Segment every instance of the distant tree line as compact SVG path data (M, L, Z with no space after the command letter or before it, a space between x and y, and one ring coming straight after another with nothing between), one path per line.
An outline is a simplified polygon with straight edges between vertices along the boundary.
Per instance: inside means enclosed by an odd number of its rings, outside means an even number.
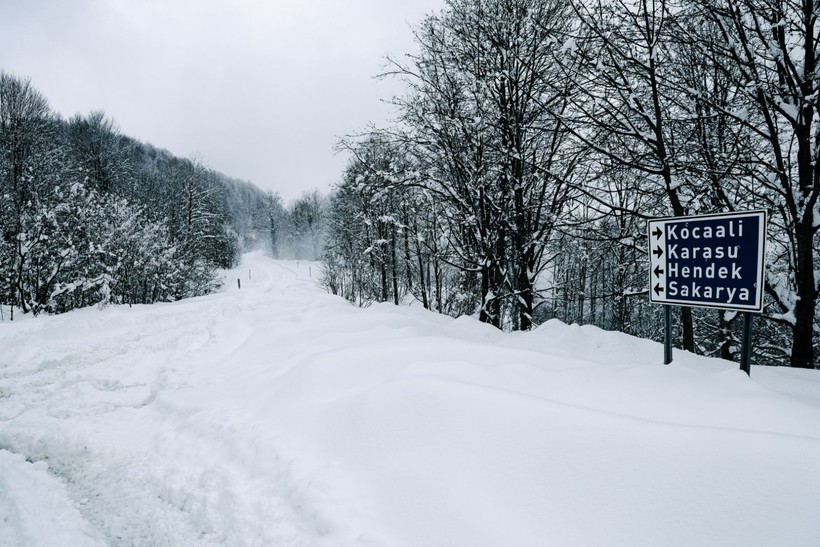
M276 194L266 194L249 183L232 179L205 167L200 161L184 159L121 134L113 121L98 111L64 120L51 110L45 97L27 80L0 71L0 319L13 319L15 309L27 313L57 313L88 305L111 303L136 304L175 300L208 293L220 285L219 269L235 266L242 251L268 245L276 253L300 253L310 259L321 253L317 213L311 207L322 200L316 193L297 201L292 212L283 208Z
M269 191L254 200L249 209L250 213L248 217L252 221L254 246L261 246L276 259L317 260L321 258L324 246L324 233L327 199L316 190L304 193L287 207L283 205L282 200L276 192Z
M590 324L660 340L662 324L660 307L648 305L647 218L766 208L770 217L765 309L754 335L759 362L812 368L818 365L820 326L817 311L820 246L820 147L817 3L763 0L635 0L446 0L443 11L426 17L414 30L418 52L390 62L385 76L403 80L407 92L396 100L398 124L341 142L352 158L328 206L325 283L330 290L364 306L373 301L414 302L445 314L471 314L499 328L525 331L550 318ZM676 337L685 350L732 359L739 355L740 322L734 312L682 308L676 318Z

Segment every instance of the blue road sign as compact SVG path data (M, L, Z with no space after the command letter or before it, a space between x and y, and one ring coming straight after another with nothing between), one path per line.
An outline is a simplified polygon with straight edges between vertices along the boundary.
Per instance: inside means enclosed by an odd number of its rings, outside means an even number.
M650 264L650 300L655 303L761 312L763 307L764 263L767 218L765 210L745 212L668 218L648 221Z

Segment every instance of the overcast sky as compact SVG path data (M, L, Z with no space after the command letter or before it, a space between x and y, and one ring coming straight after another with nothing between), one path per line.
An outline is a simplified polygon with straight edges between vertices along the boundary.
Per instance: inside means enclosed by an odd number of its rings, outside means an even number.
M123 133L188 158L197 153L207 165L226 174L278 192L288 202L314 187L325 193L339 178L347 159L331 150L338 137L365 128L369 121L384 125L391 109L380 101L397 93L398 85L374 80L388 53L399 56L414 49L410 26L444 5L441 0L0 0L0 69L30 80L47 97L53 109L65 117L100 109L115 120Z

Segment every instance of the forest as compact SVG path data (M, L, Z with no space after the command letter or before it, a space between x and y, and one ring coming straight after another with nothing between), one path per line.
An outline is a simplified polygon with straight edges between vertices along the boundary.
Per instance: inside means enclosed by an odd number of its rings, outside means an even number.
M453 316L470 314L502 330L528 330L553 318L661 340L663 307L648 303L647 218L765 209L769 214L765 283L766 304L754 331L755 363L817 368L820 330L817 312L820 211L820 147L817 4L809 0L446 0L444 9L414 26L416 51L388 58L382 77L399 80L405 91L394 99L396 122L343 139L339 145L351 159L327 207L324 285L360 306L374 302L413 303ZM675 309L675 346L700 354L737 360L740 349L739 312L680 307Z
M98 110L63 119L29 80L0 71L0 320L13 320L15 313L59 313L89 305L154 303L205 294L220 286L220 269L235 265L243 251L263 247L276 258L323 259L323 286L360 306L383 302L418 305L451 316L471 315L504 331L530 330L552 318L661 340L663 308L650 304L646 220L664 217L765 209L769 216L765 284L766 304L754 331L755 362L815 369L820 363L820 319L817 312L820 247L820 147L817 6L808 0L632 0L446 0L444 8L414 25L415 50L387 58L381 78L400 82L404 91L392 99L395 122L342 139L337 148L351 157L331 196L308 192L286 207L279 195L212 170L202 158L185 159L122 134L114 121ZM740 352L741 319L738 312L681 307L674 312L675 346L700 354L737 360Z
M313 259L321 252L318 228L321 198L317 192L306 193L287 208L275 191L264 192L248 182L233 179L207 167L201 159L180 159L168 152L121 134L114 121L99 110L65 120L52 111L46 98L26 79L0 71L0 313L0 320L14 320L14 313L59 313L94 304L147 304L207 294L221 285L219 270L235 265L243 251L262 247L278 257Z

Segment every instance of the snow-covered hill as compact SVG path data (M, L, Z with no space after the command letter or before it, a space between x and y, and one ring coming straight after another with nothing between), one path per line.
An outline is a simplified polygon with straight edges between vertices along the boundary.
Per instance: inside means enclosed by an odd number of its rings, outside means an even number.
M820 535L820 372L753 367L751 380L732 364L676 352L676 363L663 367L661 346L620 334L551 322L530 333L504 334L468 318L455 320L416 309L379 305L363 311L325 293L315 285L317 265L275 262L260 255L247 255L241 268L228 273L224 292L173 304L81 310L64 315L0 323L0 545L470 546L817 546Z

